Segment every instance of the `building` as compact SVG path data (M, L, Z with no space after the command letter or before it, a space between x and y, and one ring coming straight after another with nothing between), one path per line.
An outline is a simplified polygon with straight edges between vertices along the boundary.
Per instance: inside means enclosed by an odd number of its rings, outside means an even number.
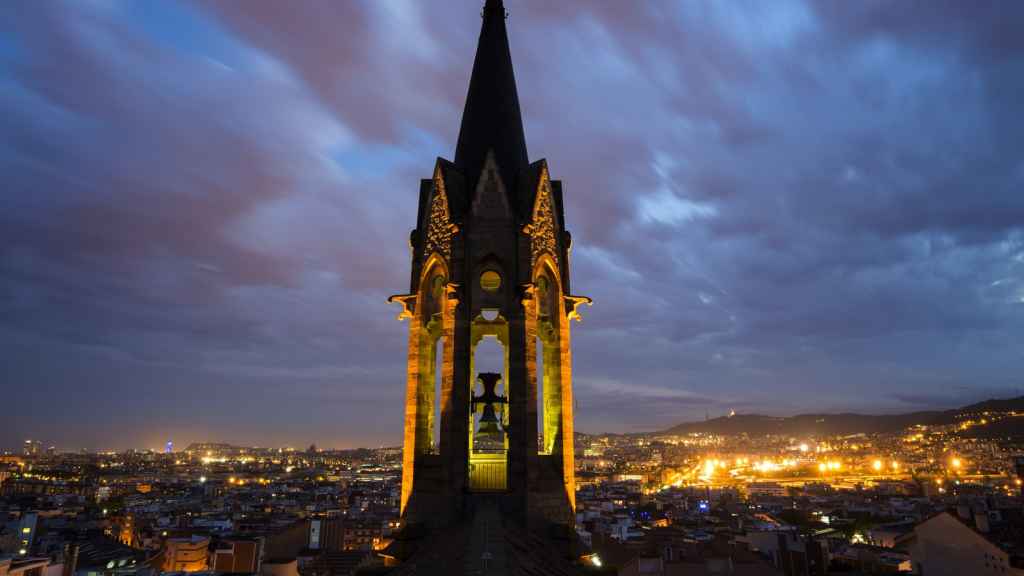
M208 569L210 539L205 537L193 536L188 538L170 538L166 540L164 546L162 570L168 572L194 572Z
M73 574L77 576L96 576L100 574L107 576L132 576L141 571L148 572L148 568L144 564L146 553L122 544L104 536L94 534L82 540L70 543L64 555L64 563L67 574Z
M913 539L910 543L909 548L915 572L929 576L957 576L969 574L993 574L1013 576L1024 576L1024 558L1009 553L990 539L988 520L981 523L981 531L975 529L948 512L942 512L915 526ZM1017 546L1023 545L1018 541Z
M380 520L375 518L367 518L365 519L354 519L348 520L341 524L342 550L376 550L383 538L384 523Z
M262 563L259 572L260 576L299 576L298 568L296 559L287 559L283 560L269 560Z
M334 552L345 550L345 524L343 518L336 517L331 517L314 519L310 521L310 535L308 547L313 550L322 550Z
M254 539L231 539L219 543L212 556L211 569L217 573L230 574L251 574L260 571L260 563L261 541Z
M776 482L752 482L747 485L747 490L751 496L759 496L784 497L788 495L788 491L786 487Z
M431 530L451 530L456 526L483 522L500 508L500 517L536 534L560 527L562 534L573 534L575 495L571 365L569 323L589 298L571 295L569 262L570 234L565 230L561 182L550 178L546 160L529 162L506 28L506 12L501 0L486 0L481 30L453 162L438 158L431 178L420 181L418 221L409 238L412 252L410 291L388 299L403 306L399 318L409 320L409 330L401 511L405 524ZM480 344L500 349L492 371L481 371Z
M355 551L341 551L325 552L316 558L314 562L302 572L304 576L347 576L355 573L361 567L370 565L372 561L372 553L365 551L353 550Z
M41 455L43 452L43 443L38 440L27 439L24 443L23 450L23 455L33 457Z
M18 514L18 515L4 524L0 526L0 555L9 554L21 558L28 556L32 551L38 525L38 514L33 512Z
M0 558L0 576L43 576L50 563L49 558L26 558L22 559Z

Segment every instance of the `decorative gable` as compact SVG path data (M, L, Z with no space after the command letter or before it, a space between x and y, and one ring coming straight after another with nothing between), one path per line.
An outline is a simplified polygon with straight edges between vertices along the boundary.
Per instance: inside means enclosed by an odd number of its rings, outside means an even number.
M478 217L488 219L504 219L509 217L510 213L505 185L500 174L493 151L489 151L487 156L477 184L471 210Z
M548 172L545 167L541 173L535 200L531 222L526 226L524 231L531 236L531 266L535 265L542 255L548 254L558 263L557 227Z
M439 166L435 171L432 190L424 250L424 258L436 253L443 257L446 261L450 261L452 239L458 227L451 222L448 201L443 176Z

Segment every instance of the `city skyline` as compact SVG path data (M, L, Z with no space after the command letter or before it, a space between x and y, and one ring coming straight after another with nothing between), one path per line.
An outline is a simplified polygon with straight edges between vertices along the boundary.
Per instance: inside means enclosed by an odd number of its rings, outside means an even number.
M595 438L620 436L625 437L650 437L692 434L708 434L735 435L744 433L754 436L764 435L771 427L765 422L771 420L777 427L781 421L787 424L776 433L793 438L826 438L839 434L882 430L890 431L913 425L944 424L951 418L961 418L982 406L991 406L985 410L1013 411L1024 402L1024 396L1014 398L993 399L968 406L959 406L944 410L891 414L836 413L798 414L785 416L765 414L743 414L732 411L713 415L707 412L703 420L681 421L663 429L626 433L599 431L577 431L578 435ZM28 438L19 443L6 446L0 444L0 455L39 454L68 454L79 452L94 454L136 451L160 454L185 453L203 445L223 445L237 448L302 453L311 451L326 452L384 449L401 449L400 443L371 445L325 444L315 438L280 444L247 444L243 441L229 442L222 438L190 437L189 442L179 442L172 438L165 438L162 444L133 444L129 438L117 446L58 446L48 442L43 438ZM808 419L821 416L836 416L827 427L819 418L820 430L813 433L808 427Z
M651 431L711 413L898 412L948 407L1021 394L1019 340L1024 333L1024 167L1019 156L1023 120L1014 111L1024 86L1024 42L1013 33L1014 16L992 9L966 19L959 4L827 7L796 2L753 5L742 11L719 5L622 6L509 2L512 42L531 160L550 157L566 187L567 227L574 231L574 287L598 302L572 340L577 429L587 432ZM407 233L414 216L417 180L454 149L477 23L468 0L428 11L416 3L276 4L37 4L12 7L0 15L0 65L6 174L0 259L4 395L20 400L0 431L0 446L35 437L59 446L124 448L118 442L184 446L195 441L330 447L397 445L401 432L405 330L384 298L407 278Z

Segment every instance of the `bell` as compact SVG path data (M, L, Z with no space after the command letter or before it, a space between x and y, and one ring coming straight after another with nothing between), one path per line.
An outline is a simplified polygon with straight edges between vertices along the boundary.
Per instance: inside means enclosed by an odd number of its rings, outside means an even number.
M495 408L496 404L505 405L507 401L506 397L496 394L497 383L501 378L500 374L492 373L480 373L479 380L483 386L483 394L472 397L472 409L475 413L479 409L481 413L478 430L474 436L474 447L487 450L499 450L504 449L504 430L500 427Z
M482 443L497 443L503 445L504 439L504 432L500 427L496 416L493 404L488 403L484 406L475 438Z

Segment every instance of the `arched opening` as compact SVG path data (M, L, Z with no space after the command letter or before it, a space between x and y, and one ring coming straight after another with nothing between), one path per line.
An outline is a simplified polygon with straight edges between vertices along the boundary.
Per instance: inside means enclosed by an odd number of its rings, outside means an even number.
M505 353L504 347L498 339L496 335L489 335L482 336L475 349L474 364L476 372L491 372L504 373Z
M419 297L418 319L420 323L418 364L416 420L416 452L423 454L440 454L440 430L444 400L443 395L445 338L444 338L447 279L444 268L438 261L434 261L424 274Z
M536 377L539 453L544 454L552 454L560 452L562 424L561 363L561 340L560 333L562 318L560 303L561 295L556 273L547 262L542 262L537 268L534 279L536 310Z
M508 397L508 323L500 314L486 314L482 313L473 320L472 330L469 437L469 488L474 491L501 491L507 488L507 467L509 414L507 409Z
M475 348L474 360L476 377L472 396L480 398L490 392L499 397L506 397L505 387L506 381L504 370L505 360L505 349L495 336L484 336ZM498 402L491 406L478 406L473 415L473 452L478 453L487 453L505 450L506 440L505 427L507 424L505 407ZM484 374L495 374L500 375L492 391L487 390L487 382L480 377Z

